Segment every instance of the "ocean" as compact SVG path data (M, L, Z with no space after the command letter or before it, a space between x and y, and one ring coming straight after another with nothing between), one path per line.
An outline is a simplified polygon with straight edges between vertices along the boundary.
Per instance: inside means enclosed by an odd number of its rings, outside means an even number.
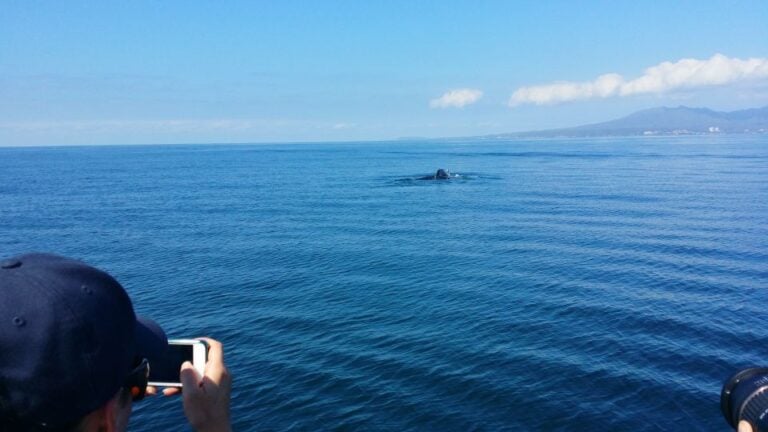
M732 372L749 365L768 365L768 136L722 136L481 141L417 141L264 145L209 145L0 148L0 255L42 250L79 258L113 274L131 294L137 313L156 319L173 338L209 335L224 342L226 362L234 378L232 417L235 431L586 431L729 430L718 408L721 385ZM188 431L179 399L155 397L135 404L130 431ZM460 176L446 181L418 180L443 167Z

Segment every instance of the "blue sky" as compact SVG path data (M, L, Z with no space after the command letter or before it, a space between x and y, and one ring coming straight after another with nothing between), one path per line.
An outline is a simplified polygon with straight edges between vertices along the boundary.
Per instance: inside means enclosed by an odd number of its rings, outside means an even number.
M1 1L0 21L0 145L262 142L381 140L409 137L467 136L570 126L616 118L645 107L686 105L731 110L768 105L768 11L767 1L451 1L198 1Z

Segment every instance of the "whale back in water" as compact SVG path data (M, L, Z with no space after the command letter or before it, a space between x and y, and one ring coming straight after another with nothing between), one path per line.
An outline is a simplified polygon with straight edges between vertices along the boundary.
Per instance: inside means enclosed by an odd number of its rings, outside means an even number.
M451 178L451 173L447 170L441 168L436 171L435 175L429 176L427 176L419 178L421 180L446 180Z

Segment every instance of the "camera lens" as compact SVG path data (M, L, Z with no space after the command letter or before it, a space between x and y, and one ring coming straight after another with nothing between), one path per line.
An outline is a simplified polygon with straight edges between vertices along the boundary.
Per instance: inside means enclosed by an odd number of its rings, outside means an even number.
M756 431L768 432L768 367L755 367L739 371L728 379L722 389L721 396L721 410L726 420L733 428L737 428L739 421L746 420L752 424Z

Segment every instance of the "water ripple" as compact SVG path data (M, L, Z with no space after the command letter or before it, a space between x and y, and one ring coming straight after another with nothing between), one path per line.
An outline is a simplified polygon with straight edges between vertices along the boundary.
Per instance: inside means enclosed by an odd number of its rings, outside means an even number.
M721 138L709 142L691 139L409 143L272 146L162 146L106 148L0 149L0 244L7 255L24 250L50 250L83 258L114 273L135 300L137 312L156 318L175 337L209 334L222 340L234 376L233 413L235 430L494 430L667 430L677 425L694 430L723 430L717 402L722 379L738 367L766 363L768 330L763 317L768 298L768 169L764 138ZM136 405L133 430L183 430L183 413L177 400L157 400ZM411 179L440 165L467 176L461 181L422 182Z

